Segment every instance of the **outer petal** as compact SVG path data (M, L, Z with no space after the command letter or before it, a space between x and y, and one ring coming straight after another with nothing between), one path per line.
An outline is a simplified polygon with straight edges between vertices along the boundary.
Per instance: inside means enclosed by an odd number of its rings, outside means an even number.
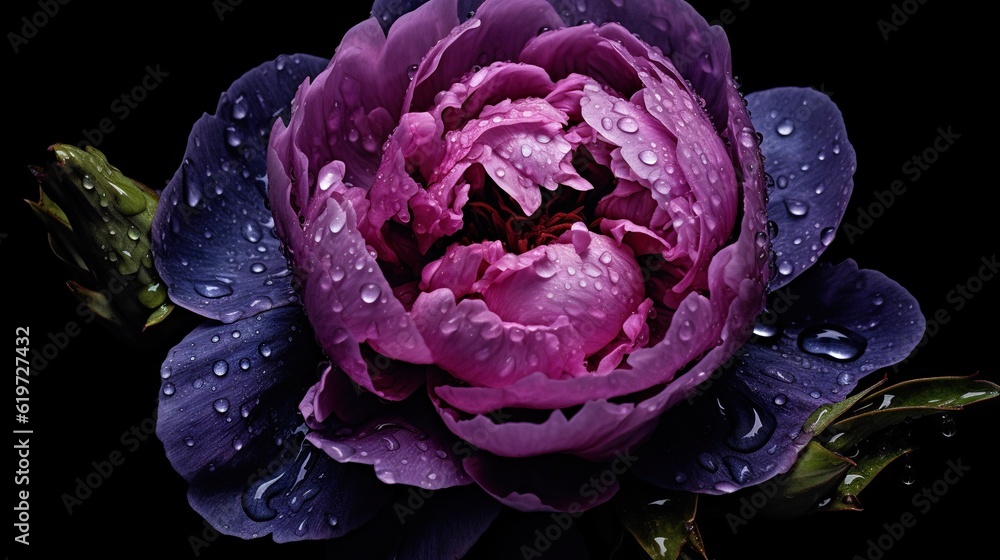
M153 226L153 250L156 266L174 302L203 316L228 322L296 301L285 259L273 234L273 220L266 206L266 152L269 132L277 114L286 109L299 83L322 70L327 60L295 54L261 65L242 76L221 97L215 114L203 116L195 125L189 138L184 161L163 192Z
M814 263L831 242L845 212L853 187L853 175L856 169L856 154L848 140L841 112L826 94L807 88L778 88L748 95L747 99L755 128L765 135L761 148L766 158L765 169L774 178L776 187L769 195L768 216L777 226L777 234L771 237L771 247L775 254L777 271L769 286L772 291L781 288Z
M388 484L402 484L421 487L434 490L471 483L462 466L461 457L455 453L466 445L446 430L422 393L403 402L384 405L371 420L355 428L334 425L308 434L307 439L339 462L374 465L376 477Z
M686 405L676 406L663 416L658 430L644 446L635 471L642 477L664 487L717 494L756 484L790 468L800 450L812 436L801 432L803 422L819 405L841 401L864 375L904 359L920 340L924 329L924 319L911 295L903 288L877 271L859 270L852 260L835 266L821 266L809 271L779 296L785 305L791 304L766 331L770 334L745 347L735 366L721 373Z
M446 90L455 81L471 70L475 65L487 66L497 61L515 60L523 47L543 27L554 28L560 26L560 20L550 6L541 0L487 0L476 11L475 16L457 27L426 53L426 57L420 64L409 89L403 106L405 111L416 111L425 110L431 106L437 93Z
M342 206L335 200L328 198L325 211L304 232L312 242L297 257L303 284L303 298L317 332L317 339L335 362L359 385L385 398L398 401L408 395L407 391L392 391L390 386L376 387L370 376L369 369L361 354L360 343L365 342L384 356L417 364L430 362L430 354L405 307L396 297L358 230L353 206L348 202ZM394 385L413 388L412 384Z
M689 4L680 0L639 0L588 2L573 0L548 0L568 27L588 20L598 25L609 22L617 22L649 44L660 49L674 64L685 78L691 81L694 89L706 101L706 109L717 123L728 122L727 90L730 86L727 76L731 74L731 55L727 37L721 27L708 25L704 18Z
M174 468L190 483L189 499L193 507L221 532L247 538L273 533L276 541L337 537L367 521L377 510L386 493L375 478L357 468L339 465L300 439L305 430L295 405L313 380L317 354L308 325L298 308L281 308L225 326L211 321L194 330L170 353L162 368L163 385L158 412L157 433Z

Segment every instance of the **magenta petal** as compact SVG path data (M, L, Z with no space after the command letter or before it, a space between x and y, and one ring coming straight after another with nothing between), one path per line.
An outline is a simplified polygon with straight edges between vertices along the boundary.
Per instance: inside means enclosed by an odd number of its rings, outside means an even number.
M387 357L417 364L431 362L430 353L404 306L396 297L375 260L369 253L364 239L356 228L356 218L351 204L343 207L331 198L325 210L303 234L313 243L295 257L298 264L304 267L303 290L304 303L320 343L340 367L358 384L382 397L395 400L406 397L406 393L385 390L375 386L366 363L361 354L360 343L367 343L377 352Z
M333 426L309 433L306 439L338 462L373 465L376 477L388 484L402 484L432 489L439 489L471 483L462 466L462 456L456 452L468 448L445 428L427 402L424 395L419 394L401 403L386 404L372 419L357 427Z
M579 335L565 316L548 326L528 326L503 321L479 299L466 299L456 304L452 293L447 288L419 295L412 312L417 325L433 355L435 364L460 379L485 387L499 387L533 374L558 378L567 375L584 373L584 354L579 348Z
M403 105L406 111L425 110L431 106L438 92L447 90L450 84L456 81L474 66L487 66L496 61L516 60L524 45L543 27L555 28L562 26L558 16L548 4L539 0L487 0L478 8L474 17L452 30L450 34L426 52L426 58L420 63Z
M472 414L483 414L506 407L520 407L536 409L556 409L579 405L591 400L607 399L640 391L672 380L677 371L701 354L716 339L718 326L712 324L712 313L709 300L692 293L679 308L663 340L651 347L638 349L627 357L626 365L604 375L587 375L566 379L552 379L540 373L534 373L500 388L445 385L435 388L435 393L456 408ZM685 385L689 388L699 381L686 374L684 383L674 382L667 386L672 391L680 391Z

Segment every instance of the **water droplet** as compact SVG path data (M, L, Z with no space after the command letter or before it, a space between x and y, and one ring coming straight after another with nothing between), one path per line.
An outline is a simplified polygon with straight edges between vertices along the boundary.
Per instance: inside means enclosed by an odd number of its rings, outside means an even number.
M213 365L213 372L216 376L220 377L225 376L228 372L229 364L224 360L218 360Z
M521 146L521 152L522 156L526 158L531 156L532 154L532 148L527 144L525 144Z
M864 351L867 345L867 340L860 335L848 329L834 325L818 325L808 327L801 332L798 337L798 345L800 349L807 353L836 361L845 362L857 359Z
M608 131L612 130L614 127L614 120L609 117L603 117L601 120L601 124L604 129Z
M738 484L743 485L747 484L753 477L753 470L749 463L735 456L724 456L723 460L731 476Z
M880 295L876 295L874 299L873 298L873 303L875 306L879 306L883 305L884 301L884 300Z
M708 471L713 473L717 471L718 466L712 456L707 453L702 453L698 455L697 459L701 467Z
M256 243L260 241L262 237L262 233L258 225L253 222L247 222L243 227L241 231L244 238L252 243Z
M555 276L558 271L557 267L553 262L546 258L547 259L540 259L533 264L533 269L537 276L544 279L547 279Z
M854 381L854 375L848 372L844 372L838 376L838 383L844 386L848 385Z
M258 274L266 271L266 267L264 264L260 263L253 263L250 268L251 272Z
M326 521L329 526L331 527L335 527L337 526L339 522L338 518L335 515L329 514L326 517Z
M773 338L779 333L779 329L774 324L766 324L758 321L755 325L753 330L753 334L762 338Z
M820 239L824 246L829 246L833 241L835 237L836 232L835 228L827 227L822 230L820 235Z
M248 105L245 100L244 96L240 95L234 102L232 112L233 118L237 120L241 120L247 116L248 110Z
M193 447L195 443L195 441L193 437L189 436L186 436L183 441L186 446L189 447Z
M247 358L242 358L239 362L239 366L241 370L245 371L251 368L251 361Z
M415 77L418 69L418 65L416 64L411 64L407 69L407 74L408 80L412 81Z
M277 511L271 508L268 503L272 497L283 491L290 481L281 481L286 474L283 472L275 477L270 479L262 478L247 486L241 498L241 504L245 512L252 520L260 522L268 521L277 517Z
M769 366L761 370L763 374L774 379L787 383L795 383L795 376L791 373L781 369Z
M819 399L822 395L820 391L816 390L814 390L809 393L811 397L815 399Z
M400 445L398 441L393 435L387 435L382 437L383 444L388 451L394 451L399 449Z
M944 415L942 418L942 435L949 438L954 436L957 432L957 424L954 418L948 415Z
M242 139L239 134L237 130L233 127L226 127L226 136L228 144L233 147L237 147L241 145Z
M901 480L903 484L908 486L913 485L916 481L916 477L915 470L911 464L905 464L902 469L902 478Z
M786 198L784 201L785 206L789 214L796 217L804 217L809 211L808 205L800 201Z
M790 119L785 119L777 125L776 130L779 135L783 136L787 136L793 133L795 128L793 123Z
M258 348L260 355L265 358L270 356L272 352L270 346L266 343L261 343Z
M436 456L441 459L447 459L448 456L446 452L442 450L436 450L435 453Z
M639 128L639 124L634 118L630 117L624 117L618 121L617 126L620 130L624 132L629 134L637 132Z
M377 284L371 283L367 283L362 286L360 290L361 299L367 303L374 303L381 295L381 288Z
M778 272L785 276L791 275L794 270L794 266L788 261L782 261L778 266Z
M648 165L654 165L657 163L658 159L655 153L649 150L644 150L638 154L638 157L641 162Z
M193 286L195 291L202 296L211 299L215 299L231 295L233 292L232 288L228 285L221 282L208 281L206 282L196 282Z
M173 395L176 391L175 384L168 382L163 385L162 391L164 395L169 396Z
M783 394L779 394L775 396L773 400L774 404L780 406L784 405L787 401L787 396Z
M214 401L213 406L214 410L220 414L225 413L229 410L230 404L228 400L229 399L221 398Z
M689 341L692 337L694 333L694 327L693 323L689 320L684 320L681 324L678 329L678 336L680 340L685 341Z

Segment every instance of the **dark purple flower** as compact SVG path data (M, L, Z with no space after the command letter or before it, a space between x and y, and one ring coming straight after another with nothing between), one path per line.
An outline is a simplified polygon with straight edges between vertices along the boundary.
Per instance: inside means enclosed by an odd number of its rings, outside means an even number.
M787 471L810 436L800 428L815 407L842 399L864 375L904 358L923 332L923 319L908 292L876 271L859 270L853 262L809 268L832 240L851 192L855 158L839 112L824 94L790 87L742 97L733 81L727 38L682 1L589 2L583 11L555 0L432 1L393 8L376 1L372 18L348 31L331 62L298 55L260 66L236 82L191 134L185 161L166 190L154 225L157 266L175 302L210 319L175 348L164 364L158 432L174 467L189 481L191 504L223 533L250 537L272 533L277 541L339 537L367 523L394 527L391 548L435 556L464 554L504 504L523 511L578 511L612 498L618 481L590 494L580 490L593 474L627 463L638 475L667 488L725 494ZM411 524L393 507L411 486L440 491Z

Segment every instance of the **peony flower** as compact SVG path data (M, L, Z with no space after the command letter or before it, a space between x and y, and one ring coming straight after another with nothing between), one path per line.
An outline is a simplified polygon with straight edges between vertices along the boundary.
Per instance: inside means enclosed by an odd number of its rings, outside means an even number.
M392 536L384 546L434 557L461 556L505 506L521 511L580 512L612 499L626 470L665 488L712 494L733 492L787 471L811 436L802 425L818 406L842 400L866 374L905 358L923 333L923 320L912 297L894 281L852 262L812 267L832 241L851 192L855 159L838 109L823 93L788 87L742 97L733 78L727 39L684 2L591 2L580 8L542 0L433 1L398 11L376 3L372 18L349 30L330 62L299 54L250 70L223 95L216 112L194 125L183 164L165 190L153 227L156 264L174 302L208 319L172 350L164 363L157 432L175 469L190 483L190 504L221 532L248 538L271 534L276 541L336 538L367 525ZM414 489L436 492L425 508L406 501Z

